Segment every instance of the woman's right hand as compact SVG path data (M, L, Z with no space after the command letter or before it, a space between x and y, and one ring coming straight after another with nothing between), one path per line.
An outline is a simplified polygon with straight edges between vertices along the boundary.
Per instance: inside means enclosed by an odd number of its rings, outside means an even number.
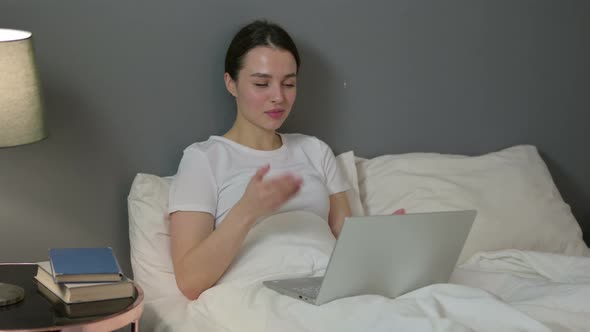
M302 179L290 174L283 175L269 180L264 180L264 176L268 173L271 165L266 165L258 170L252 178L247 186L245 191L240 201L236 204L240 211L251 217L255 220L259 218L270 214L279 209L285 203L296 195L301 188L303 182Z

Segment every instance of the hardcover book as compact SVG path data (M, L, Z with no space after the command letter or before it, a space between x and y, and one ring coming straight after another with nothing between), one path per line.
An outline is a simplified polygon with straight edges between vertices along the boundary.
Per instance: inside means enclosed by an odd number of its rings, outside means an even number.
M62 248L50 249L49 253L49 257L51 264L51 269L54 280L58 283L87 282L104 282L121 281L123 274L110 246L104 248Z
M87 318L96 317L100 318L101 316L114 314L119 312L130 306L134 302L134 298L130 297L104 300L99 301L76 303L69 304L64 302L61 298L56 295L40 282L37 282L38 291L51 303L54 311L54 315L64 320L69 320L79 318Z
M122 280L115 282L87 283L56 283L53 278L51 272L50 262L46 261L38 263L38 270L35 279L63 301L66 303L76 303L98 301L121 298L133 297L135 293L135 288L132 281L126 278Z

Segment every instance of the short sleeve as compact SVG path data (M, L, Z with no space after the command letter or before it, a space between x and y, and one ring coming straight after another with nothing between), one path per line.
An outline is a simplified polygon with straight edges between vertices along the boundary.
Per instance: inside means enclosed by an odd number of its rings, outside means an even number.
M328 188L330 195L338 193L343 192L350 189L350 186L347 181L342 170L340 169L333 152L328 145L324 142L318 139L320 147L322 166L323 171L326 178L326 184Z
M189 211L206 212L215 217L217 208L217 186L214 175L211 169L209 161L205 153L197 147L190 147L185 150L176 175L171 184L169 195L169 202L168 213L172 213L178 211Z

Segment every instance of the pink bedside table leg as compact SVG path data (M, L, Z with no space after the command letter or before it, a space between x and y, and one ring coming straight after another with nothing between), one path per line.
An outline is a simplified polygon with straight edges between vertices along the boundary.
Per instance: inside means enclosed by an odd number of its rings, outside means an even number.
M131 323L131 327L133 332L139 332L139 324L138 320L136 320Z

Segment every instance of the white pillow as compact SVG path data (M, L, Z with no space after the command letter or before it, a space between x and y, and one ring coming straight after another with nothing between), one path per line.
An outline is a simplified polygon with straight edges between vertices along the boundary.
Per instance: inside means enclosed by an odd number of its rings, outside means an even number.
M182 296L176 285L170 251L170 239L167 218L168 195L171 178L164 178L147 174L137 174L132 184L128 199L130 251L131 262L135 281L143 288L146 302L168 296Z
M167 219L168 195L171 178L165 178L153 175L139 173L135 178L132 184L128 199L129 229L131 260L134 278L144 290L146 302L165 296L176 296L181 294L176 285L174 276L170 250L170 238ZM363 208L360 200L356 166L353 152L350 151L335 157L352 188L347 194L353 215L363 215Z
M582 239L582 232L568 205L563 201L545 164L534 146L517 146L493 153L474 157L428 153L417 153L380 156L369 160L360 158L356 160L361 200L367 215L389 214L400 208L405 208L408 213L416 212L445 211L467 209L476 209L478 213L475 222L459 259L460 264L477 252L506 249L531 250L576 255L589 255L590 251Z
M349 203L351 210L352 216L364 216L364 209L361 202L360 195L357 172L355 161L355 157L353 151L349 151L341 154L336 157L336 159L339 165L350 185L351 189L346 192Z

